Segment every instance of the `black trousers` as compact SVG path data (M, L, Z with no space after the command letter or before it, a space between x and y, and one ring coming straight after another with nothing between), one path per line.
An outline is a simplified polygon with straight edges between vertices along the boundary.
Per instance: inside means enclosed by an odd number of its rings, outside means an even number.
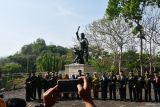
M154 87L154 91L155 99L156 102L160 102L160 88Z
M136 90L133 86L129 86L129 89L130 101L133 101L133 97L135 102L136 100Z
M141 87L137 87L136 89L137 93L136 97L138 98L135 100L140 101L142 101L142 88Z
M126 87L121 86L119 89L120 99L121 100L126 100Z
M107 98L107 87L101 87L102 91L101 89L101 93L102 99Z
M32 96L32 91L31 87L26 87L26 101L30 101L32 99L30 99Z
M36 98L36 87L33 87L32 90L32 96L35 100Z
M151 101L151 87L147 87L146 89L145 87L145 101Z
M116 100L116 87L117 86L113 85L109 87L110 99L112 99L112 93L113 95L114 100Z
M38 99L41 100L42 88L40 87L41 88L37 88L38 95Z

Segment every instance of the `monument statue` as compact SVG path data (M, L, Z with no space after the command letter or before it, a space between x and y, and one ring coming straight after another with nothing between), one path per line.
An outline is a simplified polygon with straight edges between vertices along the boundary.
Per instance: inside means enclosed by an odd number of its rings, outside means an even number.
M81 63L79 64L84 64L86 62L88 62L88 46L89 44L87 38L85 38L85 34L83 33L81 33L81 37L79 37L79 32L78 34L80 27L79 25L77 32L76 31L77 40L79 41L80 45L79 56L81 57L79 58L83 58L83 59L83 60ZM84 56L85 58L85 62L84 60ZM79 60L82 60L82 59L81 59ZM82 62L83 62L84 63L82 63Z
M83 64L84 64L84 59L82 55L82 51L75 48L74 47L74 52L76 56L74 60L74 63Z
M70 75L70 76L74 75L72 74L79 75L79 71L83 72L81 73L83 74L89 72L94 72L97 70L90 64L88 64L88 56L89 56L88 52L88 48L89 44L87 38L85 38L85 34L83 33L80 34L80 38L79 36L78 32L79 33L80 26L79 26L77 31L76 32L76 36L79 43L78 49L77 47L74 47L73 52L74 50L75 57L73 61L74 62L70 64L66 64L65 67L65 73Z

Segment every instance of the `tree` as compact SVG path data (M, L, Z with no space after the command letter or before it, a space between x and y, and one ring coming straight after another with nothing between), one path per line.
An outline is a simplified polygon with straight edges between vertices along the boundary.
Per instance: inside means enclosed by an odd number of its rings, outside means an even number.
M6 63L2 68L4 72L11 73L19 72L21 68L21 65L17 63L12 62L10 63Z
M60 56L66 54L67 53L67 49L61 46L57 46L56 49L57 53L61 54L60 55Z
M129 71L133 71L137 66L139 66L137 62L138 57L138 53L135 52L137 51L132 50L128 50L128 51L123 53L123 66L129 70Z
M39 55L42 51L46 49L46 45L45 40L44 40L40 38L39 38L33 43L32 48L34 54Z
M21 49L21 53L25 55L32 54L33 52L32 48L33 44L27 44L29 45L24 45Z
M96 48L97 52L96 50L97 56L103 55L102 54L103 49L104 51L104 45L106 41L106 35L102 35L101 33L102 29L102 25L101 21L103 20L98 20L96 21L95 21L87 26L86 29L85 33L86 33L87 38L90 43L90 47L92 47Z
M60 70L64 70L65 61L65 57L61 56L59 56L55 54L50 51L45 50L45 51L42 52L38 57L36 61L36 65L37 71L44 72L46 71L51 72L51 71L54 72L58 72Z
M121 70L122 60L122 56L124 45L130 41L131 39L131 32L130 27L126 24L122 18L119 18L115 20L110 22L111 21L106 21L106 18L103 18L102 20L96 21L89 25L87 31L88 31L87 34L88 37L91 42L91 44L95 44L95 47L96 45L98 52L96 53L99 53L98 56L102 55L102 54L104 50L108 50L107 47L108 48L114 52L114 57L113 64L115 64L116 55L118 52L119 49L119 71ZM106 48L104 49L105 46Z
M159 44L158 45L157 38L159 38L160 30L159 28L160 24L159 26L160 20L160 11L157 10L156 13L151 12L153 13L152 15L150 14L146 15L145 19L144 19L142 24L143 24L146 37L146 44L144 49L149 55L148 60L149 58L149 70L150 74L152 74L154 69L152 68L155 68L155 62L156 60L154 59L158 51L156 51L157 48Z
M53 62L52 58L53 54L49 51L43 51L38 57L36 61L36 65L37 71L44 71L42 72L48 71L52 71L53 65L52 66Z
M105 34L107 34L114 43L115 44L119 47L120 52L118 53L120 53L119 56L119 73L121 70L122 60L122 56L124 45L128 43L131 39L131 31L129 26L125 23L124 24L124 20L121 18L117 18L119 19L114 20L111 22L107 22L105 21L103 22L106 27L105 28L103 32ZM109 41L106 41L107 44Z
M116 19L118 17L124 17L127 23L132 27L134 27L133 33L139 37L140 39L140 66L141 76L143 72L142 58L143 48L143 39L145 39L145 37L142 24L141 22L146 9L146 7L153 6L158 6L159 8L160 4L160 0L109 0L107 9L106 10L106 15L110 21L111 20Z

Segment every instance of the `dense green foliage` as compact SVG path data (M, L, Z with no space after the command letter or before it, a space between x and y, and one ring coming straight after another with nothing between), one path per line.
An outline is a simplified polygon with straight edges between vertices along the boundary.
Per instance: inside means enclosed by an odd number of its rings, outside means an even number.
M109 0L107 9L106 10L106 15L109 20L113 20L117 18L118 17L123 17L128 24L133 28L133 34L137 36L140 40L140 66L141 76L143 72L143 63L142 59L143 55L143 38L144 40L146 39L144 31L144 27L142 25L142 20L144 16L147 12L146 8L149 7L149 8L154 7L160 7L160 0ZM151 68L150 71L151 73Z
M129 19L137 21L142 19L143 14L144 12L144 8L148 6L156 6L156 4L159 8L160 4L160 1L158 0L109 0L107 9L106 10L106 14L108 18L108 19L112 20L120 16L125 17L127 21L127 19Z
M64 59L68 60L65 58L66 54L67 54L69 49L65 48L61 46L51 45L46 45L45 40L39 38L34 42L30 44L24 45L21 49L21 51L17 53L6 58L1 58L0 61L0 70L4 72L28 72L45 71L55 71L64 70L64 64L66 64L66 63ZM70 62L72 61L67 61Z
M52 71L58 72L60 70L64 70L65 60L62 55L61 57L58 55L53 54L51 51L43 51L38 57L36 61L37 66L35 67L37 67L37 71L44 71L42 72L47 71L51 71L54 72Z
M18 72L20 71L21 65L17 63L11 62L12 63L7 63L4 65L2 69L7 72L9 73L13 73Z

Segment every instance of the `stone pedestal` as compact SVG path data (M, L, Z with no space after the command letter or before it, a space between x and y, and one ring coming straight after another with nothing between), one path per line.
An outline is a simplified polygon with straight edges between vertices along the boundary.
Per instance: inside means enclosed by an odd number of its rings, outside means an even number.
M78 75L78 70L81 70L82 72L82 74L87 73L92 73L96 71L94 67L92 65L82 64L72 63L74 64L71 64L65 65L65 73L68 73L66 74L72 75L73 74Z

